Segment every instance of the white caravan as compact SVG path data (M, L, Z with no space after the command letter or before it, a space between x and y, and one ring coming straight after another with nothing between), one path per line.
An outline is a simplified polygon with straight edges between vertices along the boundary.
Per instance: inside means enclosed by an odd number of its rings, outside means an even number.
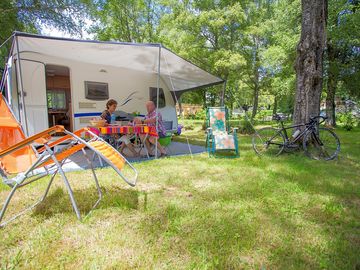
M90 119L100 115L105 108L106 101L111 98L118 101L118 110L129 113L137 112L141 114L146 114L145 104L146 100L152 100L157 104L169 130L175 130L177 126L177 118L175 105L179 96L186 91L198 89L202 87L224 83L222 79L212 75L168 50L159 44L143 44L94 41L49 37L16 32L11 36L12 45L2 81L1 89L5 88L7 99L14 113L28 136L32 135L53 125L60 124L71 131L88 125Z

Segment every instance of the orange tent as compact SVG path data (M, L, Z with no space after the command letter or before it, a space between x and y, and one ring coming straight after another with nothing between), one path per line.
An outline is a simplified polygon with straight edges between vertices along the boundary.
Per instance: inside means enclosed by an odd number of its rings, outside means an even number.
M0 151L4 150L13 145L26 139L20 125L12 113L9 107L2 94L0 92ZM35 152L31 146L26 146L0 159L0 167L8 173L16 173L24 171L36 160Z

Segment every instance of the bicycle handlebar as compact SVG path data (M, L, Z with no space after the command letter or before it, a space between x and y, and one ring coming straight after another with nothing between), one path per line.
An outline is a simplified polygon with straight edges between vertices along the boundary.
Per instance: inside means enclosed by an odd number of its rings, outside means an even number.
M318 119L320 119L319 124L324 123L322 122L326 122L324 121L329 117L319 115L318 116L312 117L310 117L310 122L314 122Z

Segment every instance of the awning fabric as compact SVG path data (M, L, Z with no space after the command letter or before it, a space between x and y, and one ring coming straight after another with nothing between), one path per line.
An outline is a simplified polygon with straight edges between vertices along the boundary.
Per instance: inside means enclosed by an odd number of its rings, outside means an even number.
M159 50L161 51L160 64L160 74L161 78L171 91L184 91L201 87L223 83L222 79L207 72L188 61L182 58L160 44L147 44L129 43L105 42L49 37L16 32L15 35L17 38L20 52L32 52L80 62L110 66L135 70L140 72L158 74L158 68Z

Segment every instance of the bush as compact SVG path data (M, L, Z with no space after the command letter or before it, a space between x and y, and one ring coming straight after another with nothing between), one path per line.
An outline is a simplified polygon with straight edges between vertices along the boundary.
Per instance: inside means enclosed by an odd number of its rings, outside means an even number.
M185 119L197 120L201 120L206 119L206 113L204 109L202 109L198 111L197 110L196 114L189 114L184 116Z
M273 111L271 110L261 110L259 111L258 111L254 119L255 120L259 122L267 121L271 120L271 115L272 117Z
M343 113L338 115L338 119L340 123L341 123L345 130L349 131L353 129L357 124L357 119L349 112L345 113Z
M191 125L185 125L184 128L186 130L194 130L194 125L190 124Z
M254 133L254 129L250 122L251 121L243 120L241 122L240 120L239 133L244 134L250 134Z

